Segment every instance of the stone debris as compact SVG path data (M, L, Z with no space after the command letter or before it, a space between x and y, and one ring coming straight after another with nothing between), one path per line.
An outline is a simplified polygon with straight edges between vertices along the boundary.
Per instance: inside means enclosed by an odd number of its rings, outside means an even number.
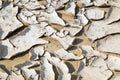
M18 7L17 6L15 7L14 8L12 3L9 4L9 5L4 8L3 7L0 11L0 39L2 39L6 38L6 36L10 33L23 26L23 25L16 17L16 16L18 12Z
M30 60L38 60L41 55L42 57L45 51L44 48L44 46L35 46L37 47L33 47L30 51L30 55L31 54Z
M54 53L60 57L61 59L66 60L79 60L83 58L82 54L81 56L76 56L75 54L67 52L67 51L62 48L58 50L54 50Z
M83 6L92 6L93 4L92 0L80 0Z
M2 8L2 0L0 0L0 8Z
M0 80L6 80L8 76L8 75L4 70L3 71L1 67L0 69Z
M55 34L54 33L51 37L59 41L59 42L63 47L65 50L72 46L73 42L74 42L75 38L73 38L67 35L66 37L62 37L62 38L58 36Z
M105 12L104 11L97 8L91 8L86 10L86 15L88 18L89 19L95 20L99 20L104 18Z
M108 56L107 63L109 68L112 70L120 71L120 63L119 65L120 61L120 58L118 57L112 56Z
M116 80L120 80L120 76L117 76L113 79Z
M120 54L120 35L112 35L114 36L109 36L105 38L104 39L97 42L97 48L102 51L106 52L110 52Z
M91 23L89 27L86 32L86 36L91 40L93 41L97 39L99 39L106 36L111 34L120 33L120 26L119 28L120 22L111 24L107 24L107 22L105 21L96 21L92 23ZM113 28L113 26L114 26L114 27Z
M110 0L94 0L94 2L93 2L95 6L108 6L109 5L108 2Z
M100 79L104 80L108 80L112 75L112 73L108 68L105 62L102 58L97 58L99 59L94 60L91 66L87 66L82 69L79 73L81 76L81 80L89 80L87 79L94 80L102 80ZM99 76L98 77L98 75L99 75Z

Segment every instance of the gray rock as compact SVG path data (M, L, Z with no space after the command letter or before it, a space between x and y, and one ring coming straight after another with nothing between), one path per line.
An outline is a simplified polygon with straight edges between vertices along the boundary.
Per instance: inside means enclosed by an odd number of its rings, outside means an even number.
M92 0L80 0L83 6L92 6L93 4Z
M114 76L116 77L112 80L120 80L120 76Z
M115 56L108 56L107 62L108 66L111 70L120 71L120 58Z
M94 0L94 2L93 2L95 6L108 6L108 0Z
M102 51L106 52L110 52L120 54L120 35L112 35L114 36L109 36L105 38L104 39L97 42L97 48Z
M87 37L93 41L97 39L99 39L103 37L111 34L120 33L120 26L119 28L120 22L115 23L111 24L107 24L107 21L96 21L92 23L91 23L85 34L86 34ZM114 26L114 27L113 28L113 26Z
M86 15L88 18L89 19L95 20L99 20L104 18L105 12L104 11L97 8L90 8L86 10Z
M3 7L0 11L1 16L0 14L0 39L3 39L10 33L23 26L23 25L16 17L16 16L18 12L18 7L17 6L15 7L14 8L12 3L9 4L9 5L4 8Z
M83 58L83 55L79 56L76 56L75 54L67 52L67 51L62 48L61 49L55 50L54 49L54 53L60 57L61 59L66 60L79 60Z

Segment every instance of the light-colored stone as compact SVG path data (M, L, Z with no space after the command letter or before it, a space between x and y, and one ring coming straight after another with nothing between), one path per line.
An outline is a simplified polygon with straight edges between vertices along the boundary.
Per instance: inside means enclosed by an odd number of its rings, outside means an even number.
M89 21L88 20L85 15L85 9L83 7L82 10L81 8L77 14L77 18L79 19L83 26L88 24Z
M67 52L67 51L62 48L61 49L55 50L54 49L54 53L60 57L61 59L66 60L79 60L83 58L83 55L79 56L76 56L75 54Z
M120 80L120 76L114 76L116 77L112 80Z
M15 7L14 8L12 3L9 4L9 5L4 8L3 7L0 11L0 39L3 39L10 33L23 26L23 25L16 17L16 16L18 12L18 7L17 6Z
M92 6L93 4L92 0L80 0L83 6Z
M87 79L92 80L107 80L112 76L112 72L110 70L109 71L105 62L102 58L97 58L99 59L94 60L91 66L87 66L82 69L79 73L81 75L82 79L80 80L89 80Z
M104 39L97 42L97 48L102 51L106 52L110 52L120 54L120 35L112 35L114 36L109 36L105 38Z
M79 19L74 19L73 21L69 21L68 24L72 27L81 27L81 23Z
M42 80L55 80L55 74L53 70L53 67L51 63L49 63L48 59L45 57L44 56L41 60L41 66L40 64L41 70L41 75L40 73Z
M103 37L111 34L120 33L120 26L119 28L120 22L115 23L111 24L107 24L107 21L96 21L92 23L91 23L85 34L86 34L87 37L93 41L97 39L99 39ZM113 26L114 26L114 27L113 28Z
M62 29L62 30L59 31L61 32L57 32L56 35L61 38L62 38L67 36L69 32L66 30Z
M39 56L43 56L44 52L45 52L44 47L45 46L35 46L37 47L33 47L30 51L29 53L31 54L30 60L38 60L39 58Z
M77 27L65 27L62 29L68 31L71 36L75 36L76 35L81 31L83 27L81 26Z
M93 2L95 6L107 6L108 4L108 0L94 0L94 2Z
M50 26L46 26L45 29L46 31L45 36L51 36L52 34L58 32Z
M108 56L107 62L108 66L111 70L120 71L120 58L115 56Z
M1 67L0 69L0 80L6 80L8 76L8 75Z
M105 14L105 12L104 11L97 8L91 8L86 10L86 15L88 18L89 19L96 20L103 19Z
M26 9L22 9L20 13L19 12L18 17L23 23L28 25L29 24L34 24L38 23L36 16L31 12Z
M0 8L2 8L2 0L0 0Z
M87 45L83 45L79 47L81 48L83 53L87 59L89 59L96 56L96 57L100 57L104 59L108 58L107 57L107 55L99 52L99 51L94 50L91 46Z
M72 46L72 45L74 41L76 39L67 35L66 37L62 37L62 38L58 36L55 34L54 33L51 37L59 41L59 42L63 47L65 50Z
M41 38L40 37L44 35L45 31L44 27L42 26L39 25L41 24L34 24L36 25L31 25L28 27L22 32L17 35L12 37L10 40L10 41L15 47L15 52L18 53L23 52L29 49L33 46L39 44L45 44L49 42Z
M65 7L65 11L66 11L74 15L75 15L75 10L76 6L75 2L72 1L68 3L66 9Z

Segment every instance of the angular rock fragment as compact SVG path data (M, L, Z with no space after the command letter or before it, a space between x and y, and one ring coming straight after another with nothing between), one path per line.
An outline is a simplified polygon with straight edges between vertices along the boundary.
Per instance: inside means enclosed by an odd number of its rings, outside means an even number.
M18 53L23 52L29 49L33 46L39 44L45 44L49 42L45 40L44 40L41 38L39 38L43 36L45 32L44 27L41 27L40 24L34 24L36 25L31 25L28 27L22 32L15 36L10 39L10 41L15 47L15 52Z
M93 4L92 0L80 0L83 6L92 6Z
M67 51L62 48L58 50L56 50L53 52L61 58L61 59L66 60L79 60L83 58L82 54L81 56L76 56L75 54L67 52Z
M114 76L116 77L112 80L120 80L120 76Z
M97 42L97 48L102 51L106 52L110 52L120 54L120 35L112 35L114 36L109 36L105 38L104 39Z
M72 47L73 41L74 43L75 38L73 38L67 35L66 37L62 37L62 38L58 36L55 34L54 33L51 37L59 41L59 42L63 47L65 50L69 48L71 45Z
M105 62L102 58L97 58L99 59L94 60L91 66L87 66L82 69L79 73L80 74L82 79L80 80L89 80L87 79L92 80L107 80L112 76L112 72L109 70L108 69L108 68ZM99 76L98 77L98 75L99 75Z
M0 80L6 80L8 76L8 75L1 67L0 69Z
M13 72L15 71L11 71L11 73L7 78L6 80L25 80L21 73L20 69L19 71Z
M31 12L26 9L22 9L20 13L18 14L18 18L25 24L34 24L38 23L36 16Z
M97 8L91 8L86 10L86 16L89 18L87 19L98 20L105 18L104 17L105 12L104 11Z
M37 47L33 47L30 51L31 55L30 60L38 60L40 55L41 56L44 54L45 50L44 51L44 46L35 46Z
M57 32L56 35L62 38L67 36L69 32L66 30L62 29L62 30L59 31L61 32Z
M74 16L75 14L75 10L76 6L75 2L72 1L68 3L66 9L65 7L65 11L66 11L73 14Z
M16 16L18 12L18 7L17 6L15 7L14 8L12 3L9 4L9 5L4 8L3 7L0 11L0 39L3 39L10 33L23 26L23 25L16 17Z
M108 56L107 62L108 66L111 70L120 71L120 58L115 56Z
M80 27L66 27L62 29L68 31L71 36L75 36L76 35L82 30L82 26L78 26Z
M43 57L41 63L40 68L41 66L41 77L42 79L40 80L55 80L55 74L53 70L53 67L51 63L49 63L48 59L45 57Z
M50 26L46 26L45 29L46 31L45 36L51 36L52 34L58 32Z
M2 0L0 0L0 8L2 8Z
M93 2L95 6L108 6L108 1L110 0L94 0L94 2Z
M84 9L80 9L80 10L77 14L77 18L80 20L83 26L88 24L89 21L88 20L85 15L85 9L83 8Z
M86 58L89 59L92 57L96 56L100 57L104 59L107 58L107 55L99 52L99 51L94 50L91 46L86 45L83 45L79 47L83 50L83 54L84 53Z
M72 27L82 27L80 26L81 24L81 23L79 19L74 19L73 21L69 21L68 24Z
M45 12L41 12L39 16L39 20L40 22L43 21L48 21L49 23L58 24L64 26L65 26L65 22L59 17L56 11L53 11L49 13Z
M120 29L119 24L120 26L120 22L115 23L111 24L107 24L107 22L105 21L96 21L92 23L91 23L89 27L86 32L86 36L93 41L97 39L99 39L110 34L120 33ZM113 26L114 26L114 27L113 28Z
M24 76L25 80L32 80L30 79L34 80L38 80L38 76L39 77L35 70L33 69L22 68L21 71L22 69L22 75Z

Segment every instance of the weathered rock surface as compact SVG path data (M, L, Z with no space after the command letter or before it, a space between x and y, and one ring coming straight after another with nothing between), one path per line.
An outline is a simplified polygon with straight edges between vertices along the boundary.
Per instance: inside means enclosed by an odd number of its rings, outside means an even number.
M87 9L86 11L86 15L88 18L89 19L96 20L103 19L105 14L105 12L104 11L97 8L90 8L92 9Z
M106 52L110 52L120 54L120 35L112 35L114 36L109 36L105 38L104 39L97 42L97 48L102 51Z
M14 8L12 3L9 4L9 5L4 8L0 10L0 39L3 39L10 33L23 26L23 25L16 17L16 16L18 12L18 7L17 6L15 7Z

